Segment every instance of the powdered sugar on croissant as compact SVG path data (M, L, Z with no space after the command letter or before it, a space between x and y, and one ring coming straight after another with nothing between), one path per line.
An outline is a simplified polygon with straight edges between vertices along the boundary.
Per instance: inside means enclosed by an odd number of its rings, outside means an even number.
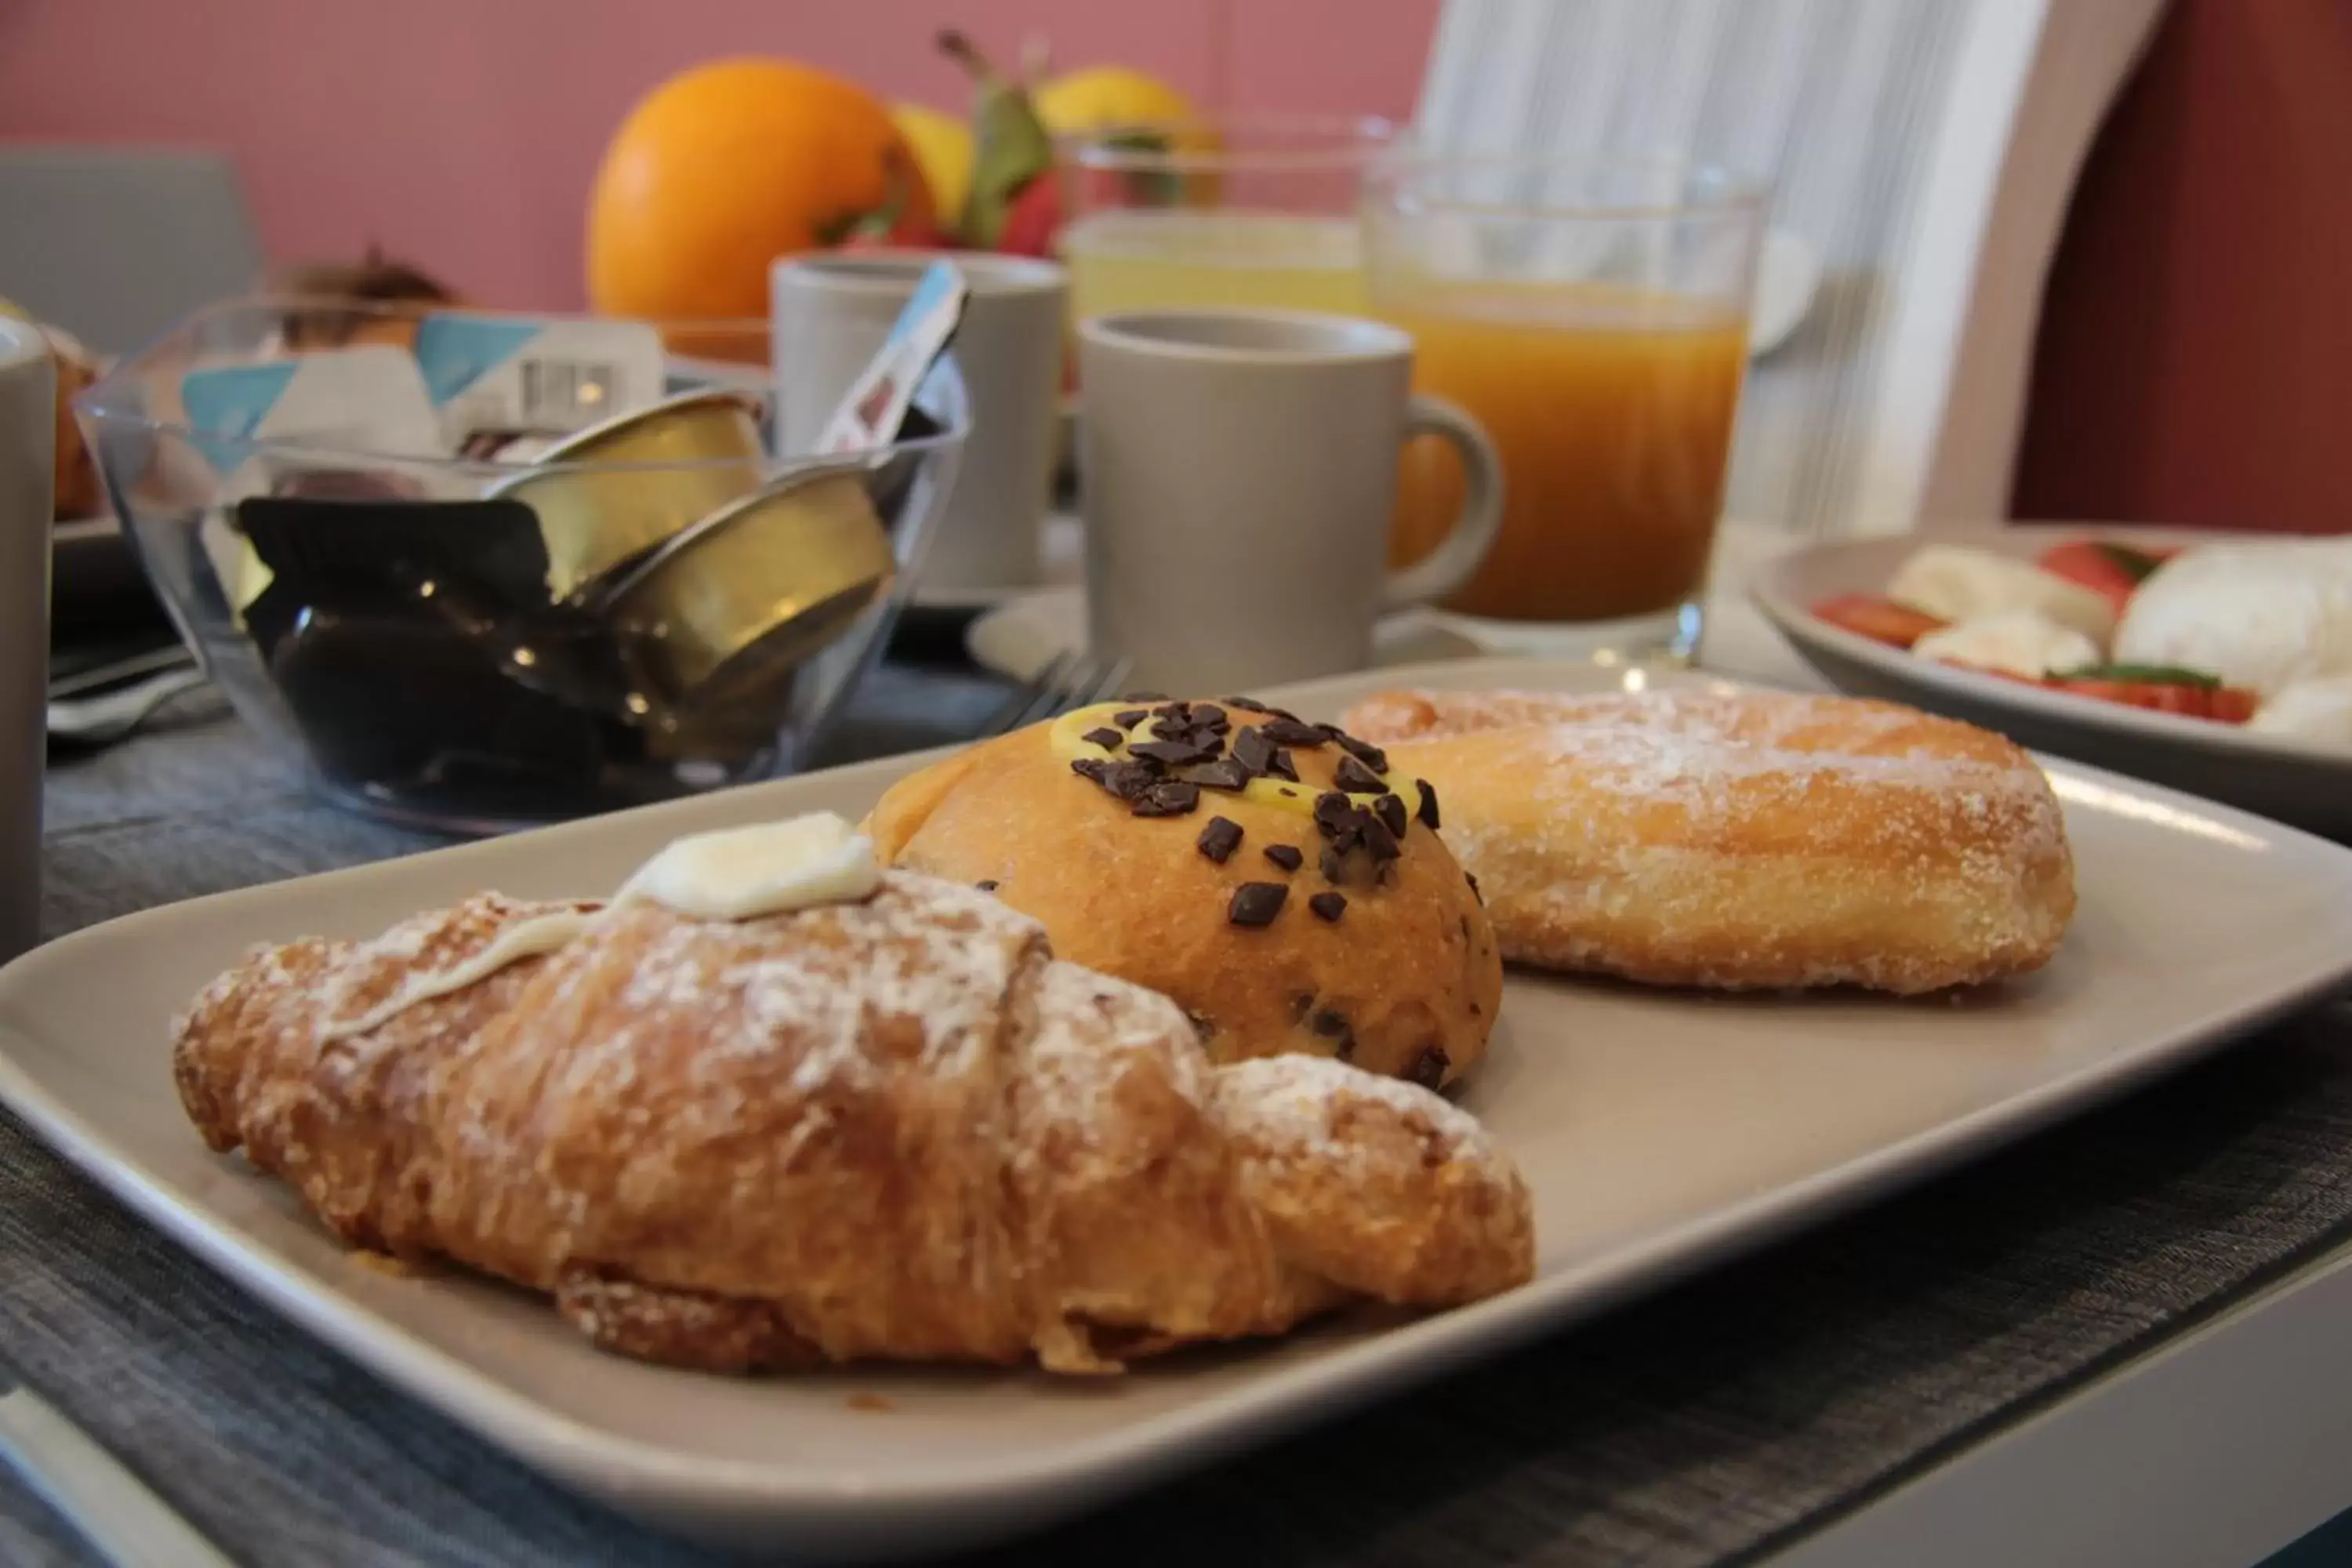
M1159 994L1053 960L1041 928L979 891L918 875L885 872L867 896L742 920L704 920L646 900L616 901L551 952L529 952L444 994L416 979L468 963L520 924L584 910L479 896L363 943L308 941L258 953L205 990L178 1027L173 1061L184 1104L206 1140L290 1181L324 1221L356 1244L445 1257L553 1295L565 1315L606 1348L660 1361L730 1370L869 1359L1020 1362L1085 1373L1183 1342L1271 1333L1353 1298L1444 1306L1508 1288L1532 1272L1532 1229L1526 1187L1473 1119L1433 1094L1328 1062L1271 1060L1211 1068L1183 1013ZM420 999L383 1015L383 999L404 985Z

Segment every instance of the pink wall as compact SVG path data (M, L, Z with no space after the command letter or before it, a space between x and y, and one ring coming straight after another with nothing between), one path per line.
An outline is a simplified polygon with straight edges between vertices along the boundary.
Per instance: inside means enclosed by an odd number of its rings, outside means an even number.
M886 95L961 108L966 97L960 75L929 47L938 27L959 24L999 58L1014 58L1024 37L1045 33L1061 66L1112 60L1152 70L1207 106L1409 114L1438 0L412 0L383 8L339 0L0 0L0 139L171 142L221 147L235 157L270 254L279 258L354 255L374 239L488 303L564 306L581 302L581 237L585 194L604 142L629 104L660 78L704 59L733 53L785 54L847 74Z

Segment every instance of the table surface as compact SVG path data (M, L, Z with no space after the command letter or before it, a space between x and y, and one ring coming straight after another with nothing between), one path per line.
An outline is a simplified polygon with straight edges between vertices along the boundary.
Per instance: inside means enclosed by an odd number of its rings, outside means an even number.
M1752 1561L1799 1543L2183 1336L2336 1250L2352 1233L2352 1007L2317 1008L2158 1086L1902 1196L1507 1358L1172 1485L999 1554L1003 1563L1171 1562L1250 1542L1250 1561L1276 1563L1721 1563ZM0 1345L31 1384L117 1453L241 1563L700 1563L712 1559L572 1499L285 1324L121 1209L0 1114ZM163 901L411 851L433 840L352 816L313 800L200 697L140 741L51 770L44 928L52 935ZM972 678L889 669L861 698L856 741L867 750L927 742L977 721L996 693ZM0 1563L81 1563L89 1559L36 1500L0 1477Z

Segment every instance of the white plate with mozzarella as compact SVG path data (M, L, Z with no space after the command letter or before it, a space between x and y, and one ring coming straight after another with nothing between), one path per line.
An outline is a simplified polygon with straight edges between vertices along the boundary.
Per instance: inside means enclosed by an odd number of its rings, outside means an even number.
M1758 606L1826 679L1847 692L1902 701L1999 730L2024 744L2169 785L2338 837L2352 837L2352 541L2075 523L2023 523L1830 544L1794 552L1761 566L1750 589ZM2088 653L2101 664L2180 667L2208 674L2255 707L2246 723L2177 715L2040 687L2016 677L2075 669ZM2119 616L2089 604L2074 584L2032 571L2037 556L2074 540L2179 552L2140 583ZM1937 612L1952 625L1910 651L1821 618L1814 608L1843 595L1880 595ZM1980 560L1999 556L2008 572Z

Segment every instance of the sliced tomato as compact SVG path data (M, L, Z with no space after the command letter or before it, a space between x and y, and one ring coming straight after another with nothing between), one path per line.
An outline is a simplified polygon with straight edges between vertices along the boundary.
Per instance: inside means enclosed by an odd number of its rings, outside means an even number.
M1811 607L1813 616L1847 631L1906 650L1921 637L1944 626L1948 623L1879 595L1853 593L1826 597Z
M2261 703L2260 694L2252 690L2223 687L2209 693L2211 710L2210 716L2218 721L2233 724L2242 724L2250 721Z
M2259 701L2252 691L2208 684L2166 681L2145 681L2092 677L2078 678L2053 677L2044 683L2053 689L2146 710L2227 723L2242 723L2250 718Z
M2098 540L2076 540L2052 546L2036 558L2040 568L2103 595L2120 616L2138 584L2178 551L2170 548L2150 549Z

